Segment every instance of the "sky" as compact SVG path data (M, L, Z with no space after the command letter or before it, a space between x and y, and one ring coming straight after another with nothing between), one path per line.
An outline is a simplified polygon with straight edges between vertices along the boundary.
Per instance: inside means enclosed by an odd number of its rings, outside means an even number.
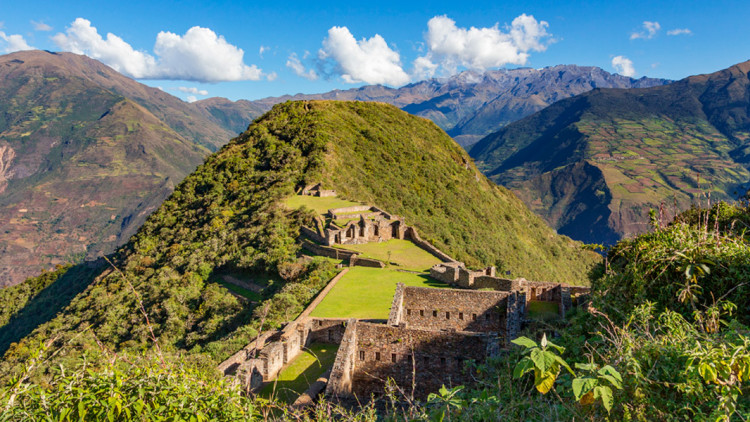
M160 88L188 102L216 96L237 100L301 93L318 93L376 83L396 87L432 77L447 77L462 71L526 67L539 68L561 64L596 66L626 76L680 79L690 75L713 72L750 59L750 1L692 1L670 2L642 1L433 1L422 3L401 1L353 2L148 1L132 0L119 2L0 0L0 54L31 48L86 54L141 82Z

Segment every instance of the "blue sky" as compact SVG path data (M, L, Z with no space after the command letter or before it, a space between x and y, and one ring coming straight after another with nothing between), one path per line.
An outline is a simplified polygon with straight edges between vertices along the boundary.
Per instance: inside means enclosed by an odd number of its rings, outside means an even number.
M411 3L383 1L375 3L329 2L323 7L320 2L154 1L103 2L83 1L14 1L0 0L0 52L32 47L56 51L73 51L90 55L147 84L157 86L185 100L221 96L236 100L299 93L313 93L377 83L398 86L430 76L448 76L460 70L550 66L558 64L594 65L621 74L679 79L693 74L713 72L750 58L750 1L664 3L632 1L573 2L553 1L492 1Z

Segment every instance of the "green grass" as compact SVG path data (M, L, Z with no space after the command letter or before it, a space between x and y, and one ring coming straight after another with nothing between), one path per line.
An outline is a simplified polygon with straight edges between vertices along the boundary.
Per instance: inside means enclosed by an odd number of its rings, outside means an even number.
M274 395L283 401L291 404L296 398L307 390L309 386L329 368L333 365L338 347L337 345L313 343L310 347L305 349L280 372L275 382L270 382L262 388L260 395L267 398Z
M527 305L528 309L528 313L529 317L535 319L544 320L555 319L559 317L559 306L556 302L536 301L530 301Z
M330 209L362 205L360 203L346 200L335 197L318 197L303 195L294 195L285 199L283 202L285 206L291 209L297 209L304 206L313 210L318 214L323 215Z
M404 269L423 271L429 270L433 266L441 262L441 260L408 240L394 239L383 242L375 242L363 244L349 245L343 245L341 248L360 252L362 257L376 259L388 263L394 263Z
M393 270L361 267L353 267L337 284L326 297L312 312L310 316L317 317L375 319L387 319L397 283L401 282L409 286L434 287L448 287L447 285L430 278L425 274L407 273Z
M260 294L244 288L224 281L216 280L219 284L230 291L240 295L246 298L251 301L257 302L261 300L261 296Z

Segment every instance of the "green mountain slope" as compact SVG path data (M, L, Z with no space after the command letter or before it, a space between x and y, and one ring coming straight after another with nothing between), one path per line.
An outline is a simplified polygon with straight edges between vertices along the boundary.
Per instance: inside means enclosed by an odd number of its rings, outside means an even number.
M210 153L237 133L213 122L209 113L157 89L148 87L123 76L97 61L76 54L29 51L0 56L0 234L0 287L13 284L62 262L72 262L110 252L126 241L178 183Z
M204 353L220 359L237 350L257 331L260 319L268 326L280 323L298 313L334 273L328 261L297 261L299 226L311 218L311 212L287 209L282 203L298 187L317 180L339 191L342 197L365 201L402 215L438 246L471 264L495 264L514 275L534 279L582 282L599 257L567 238L557 235L506 189L496 186L480 175L466 153L432 122L408 114L392 106L377 103L293 102L276 106L187 177L114 258L128 282L112 270L74 268L29 302L29 310L41 302L61 311L56 317L49 311L42 320L35 320L33 313L22 310L0 329L0 351L11 346L4 359L6 368L26 359L35 340L57 337L60 343L71 341L85 349L94 340L75 334L90 328L108 348L139 348L149 344L150 334L139 311L138 299L144 304L162 348ZM215 271L265 271L277 281L263 305L243 304L209 279ZM68 300L46 293L55 289L69 295ZM89 283L82 293L70 296Z
M621 237L643 232L647 227L649 209L665 204L671 215L710 194L713 199L728 199L744 193L750 180L747 140L750 132L750 84L748 80L749 61L713 74L690 77L666 86L626 90L616 89L596 90L562 101L486 137L469 151L480 167L491 179L512 189L534 210L562 233L587 242L612 243Z

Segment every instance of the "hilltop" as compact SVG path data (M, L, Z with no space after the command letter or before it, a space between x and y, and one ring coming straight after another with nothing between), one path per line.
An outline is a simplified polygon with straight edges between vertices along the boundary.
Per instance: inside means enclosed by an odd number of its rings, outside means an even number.
M661 209L671 216L694 203L706 203L708 193L713 200L736 198L744 194L750 179L747 141L750 134L750 83L748 79L749 61L715 73L690 77L669 85L642 89L598 89L556 103L483 139L471 148L470 153L484 173L493 180L514 190L524 202L561 233L588 242L612 244L622 237L644 232L647 228L649 209Z
M237 133L236 126L222 127L210 112L187 103L158 89L135 82L95 60L75 54L26 51L0 56L0 233L0 287L13 284L62 262L75 262L110 252L126 241L179 182L209 154Z
M200 353L210 360L226 358L252 339L263 320L266 328L276 326L300 311L335 273L329 260L298 260L300 227L315 215L309 210L291 210L283 204L301 186L316 182L337 190L341 198L369 203L399 214L427 240L470 265L496 265L499 271L541 280L585 283L588 271L600 258L564 236L558 236L506 189L495 185L480 174L464 150L433 123L384 104L312 101L279 104L215 154L177 186L173 194L147 220L135 236L112 259L139 295L137 299L122 276L106 268L73 267L49 279L53 283L0 328L0 347L11 347L5 357L6 368L27 358L34 341L56 337L61 344L88 326L102 343L115 349L141 348L151 342L138 309L138 300L143 303L161 347ZM212 281L215 273L254 274L256 278L270 279L260 304L242 302ZM75 343L94 341L78 337Z
M644 77L636 79L609 73L598 67L567 65L560 65L539 69L528 68L492 70L484 72L468 71L446 78L435 78L410 84L399 88L391 88L378 85L372 85L346 90L337 90L320 94L301 94L267 98L250 102L239 101L232 106L241 110L251 107L260 110L269 110L273 105L290 100L336 100L377 101L392 104L412 114L430 119L447 132L461 145L469 145L510 123L529 115L557 101L597 88L636 88L662 85L672 81ZM208 99L196 103L213 101Z

